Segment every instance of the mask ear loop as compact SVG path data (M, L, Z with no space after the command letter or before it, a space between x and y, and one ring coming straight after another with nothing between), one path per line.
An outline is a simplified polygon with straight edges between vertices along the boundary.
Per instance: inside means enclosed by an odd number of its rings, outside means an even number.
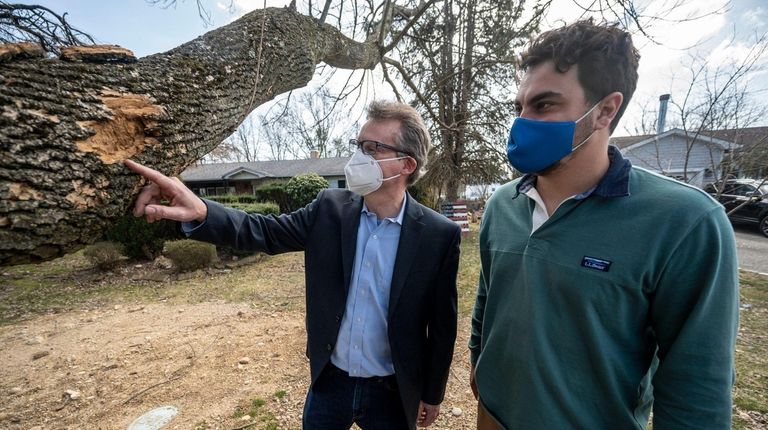
M410 158L410 156L403 156L401 157L397 157L379 160L377 160L373 159L378 163L380 163L386 161L400 160L403 159ZM402 176L402 174L398 174L387 178L383 178L382 181L383 182Z
M397 157L385 159L378 160L374 159L377 163L380 163L386 161L400 160L401 159L409 158L411 156L404 156L400 157Z
M592 112L600 103L600 101L599 101L583 115L578 119L574 122L578 123L580 121Z
M579 144L573 148L571 152L575 152L578 149L589 140L596 131L596 128L590 135Z
M578 149L589 140L596 131L596 129L593 129L592 133L580 143L574 147L570 152L574 152ZM596 104L581 117L574 122L577 123L580 121L592 112L599 104L599 102Z

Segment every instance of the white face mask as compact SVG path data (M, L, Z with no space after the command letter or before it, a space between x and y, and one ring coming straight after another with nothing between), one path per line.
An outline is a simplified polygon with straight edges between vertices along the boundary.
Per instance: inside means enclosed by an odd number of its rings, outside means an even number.
M408 157L399 157L377 160L358 149L346 165L345 168L345 175L348 189L353 192L363 196L367 195L379 189L384 181L390 180L401 176L400 174L387 178L383 178L383 173L379 164L380 162L403 159Z

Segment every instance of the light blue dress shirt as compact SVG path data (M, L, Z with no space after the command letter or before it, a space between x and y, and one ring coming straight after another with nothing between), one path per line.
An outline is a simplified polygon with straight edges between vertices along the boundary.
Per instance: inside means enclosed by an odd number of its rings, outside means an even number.
M400 212L397 217L379 221L375 213L369 212L367 206L363 205L358 231L354 264L351 283L336 345L331 358L333 364L353 377L389 376L395 373L388 338L388 325L387 321L391 283L406 203L404 198Z

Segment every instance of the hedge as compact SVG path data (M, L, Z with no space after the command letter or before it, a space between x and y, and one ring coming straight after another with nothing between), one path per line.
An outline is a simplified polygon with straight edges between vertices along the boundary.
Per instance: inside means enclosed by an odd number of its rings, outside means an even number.
M281 214L279 206L273 202L260 202L258 203L246 204L236 203L226 204L226 206L236 209L242 210L248 213L256 213L266 215L272 214L277 215Z

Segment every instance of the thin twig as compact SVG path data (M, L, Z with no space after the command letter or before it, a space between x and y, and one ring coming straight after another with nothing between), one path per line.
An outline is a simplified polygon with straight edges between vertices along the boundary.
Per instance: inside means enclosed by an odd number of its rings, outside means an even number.
M258 423L256 422L250 422L252 423L245 424L241 426L230 429L231 430L241 430L249 427L254 426Z
M136 393L122 403L127 404L136 398L148 391L161 385L180 379L183 375L176 375L176 376L169 378L165 380L152 385Z

